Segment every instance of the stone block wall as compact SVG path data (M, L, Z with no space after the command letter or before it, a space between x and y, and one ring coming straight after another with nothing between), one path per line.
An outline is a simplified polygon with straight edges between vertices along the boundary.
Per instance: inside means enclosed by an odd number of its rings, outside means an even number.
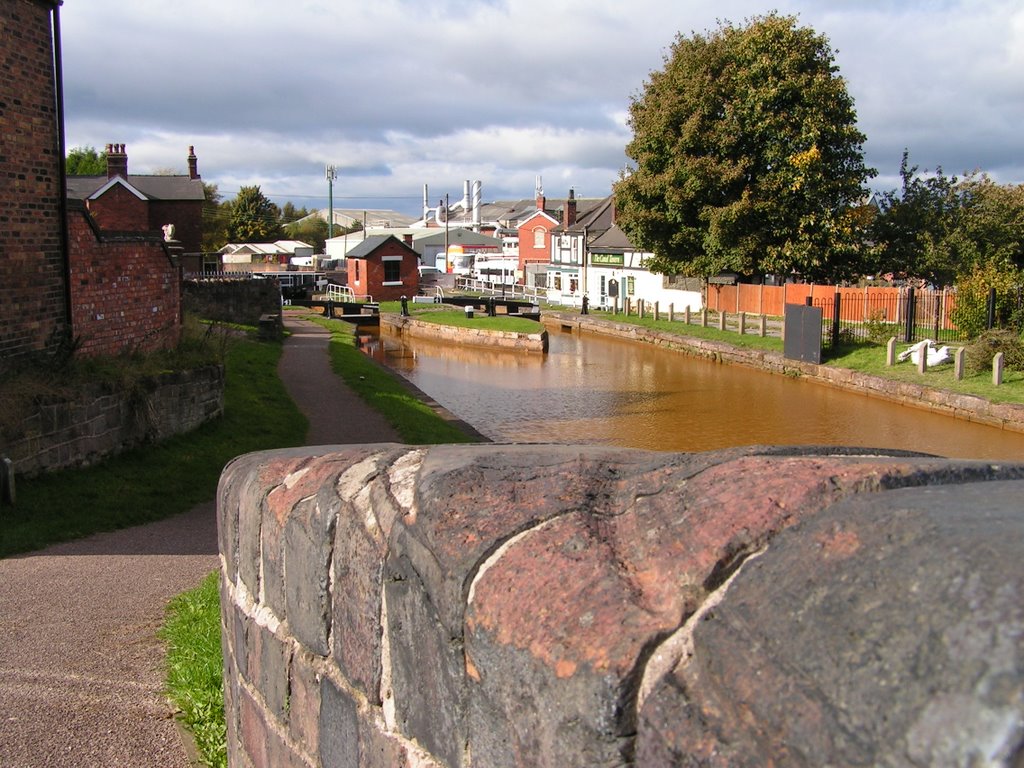
M701 454L668 454L599 447L487 445L416 448L387 444L290 449L242 456L224 470L218 499L229 760L232 766L347 766L363 768L505 766L1018 765L1024 746L1024 578L1018 559L1024 545L1024 467L904 455L859 455L834 448L747 448Z
M281 314L281 297L279 284L276 279L254 279L248 276L237 278L208 278L185 280L183 284L183 302L185 310L204 319L257 326L263 314Z
M536 333L520 333L444 325L391 314L382 314L380 321L382 329L398 335L408 334L409 336L462 345L480 346L489 348L532 352L547 352L549 339L547 330L540 330Z
M9 434L0 433L0 455L10 458L18 475L30 476L65 468L88 466L106 457L143 443L185 433L222 414L224 409L224 371L219 365L200 369L165 374L140 384L135 392L116 391L99 384L85 386L76 392L73 399L49 398L41 400Z

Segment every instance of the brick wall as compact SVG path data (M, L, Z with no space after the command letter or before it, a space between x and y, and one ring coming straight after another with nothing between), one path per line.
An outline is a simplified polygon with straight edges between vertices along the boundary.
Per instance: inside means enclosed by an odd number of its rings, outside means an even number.
M86 202L88 211L102 229L119 232L145 232L153 229L149 223L149 201L140 198L119 182L111 187L99 197Z
M1024 467L841 448L755 447L686 454L585 446L407 446L377 445L286 449L245 455L226 467L218 491L219 544L222 557L221 613L230 766L358 766L362 768L462 768L725 765L965 765L982 753L989 765L1019 765L1024 682L1021 548L1024 520L1018 513Z
M51 24L51 3L31 0L0 0L0 363L36 351L52 348L66 328L66 290L61 240L59 158Z
M347 264L349 284L356 296L371 295L375 301L398 301L403 295L411 297L417 294L419 287L418 258L415 252L396 239L384 243L366 258L348 258ZM400 285L384 285L384 267L382 259L388 256L402 256L400 271ZM355 283L356 270L355 261L359 262L358 272L359 282Z
M178 266L174 265L158 233L141 234L101 232L94 221L80 206L72 206L69 216L72 306L72 328L75 337L80 340L79 352L88 355L113 355L130 351L149 351L172 346L178 342L181 325L181 284Z
M202 252L202 201L181 200L177 201L150 200L149 207L148 229L158 231L166 224L171 223L175 225L174 239L179 242L184 252L189 254Z
M203 319L257 326L263 314L279 314L281 310L281 297L279 284L276 279L251 279L243 276L239 278L207 278L184 281L182 298L184 309Z

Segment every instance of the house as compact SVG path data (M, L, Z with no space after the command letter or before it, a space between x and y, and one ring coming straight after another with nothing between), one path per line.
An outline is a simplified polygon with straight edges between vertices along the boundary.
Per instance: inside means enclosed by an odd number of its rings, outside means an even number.
M581 292L587 296L590 306L603 308L624 307L626 298L632 301L640 299L649 304L657 302L663 310L671 305L674 311L681 312L688 308L692 311L698 311L703 307L702 279L660 275L649 271L645 266L645 260L653 254L638 250L614 222L611 227L587 245L586 262L581 281Z
M298 265L304 262L306 266L312 266L314 246L301 241L291 240L281 240L271 243L228 243L219 250L223 270L227 272L271 272L288 270L290 265Z
M417 294L419 289L419 256L412 247L393 235L375 235L367 237L347 254L347 284L355 296L380 301L398 301L402 296L411 297Z
M104 231L164 231L165 239L178 241L183 252L183 265L187 271L201 271L200 254L202 247L202 213L206 194L198 170L198 160L191 145L186 160L188 167L188 175L142 175L129 173L127 152L124 144L107 144L107 173L102 176L69 176L67 180L68 199L84 201L86 209ZM173 226L173 233L163 228L168 225Z
M613 225L614 211L614 200L611 194L596 205L578 216L571 193L565 219L551 231L551 253L547 279L547 297L552 302L580 306L587 287L583 285L585 257L589 244L606 232Z
M516 226L518 245L517 274L518 282L529 287L546 286L545 277L551 258L551 231L561 223L555 216L546 209L546 201L542 189L537 189L536 209L517 222ZM575 217L576 205L574 193L570 191L570 198L566 202L565 212Z

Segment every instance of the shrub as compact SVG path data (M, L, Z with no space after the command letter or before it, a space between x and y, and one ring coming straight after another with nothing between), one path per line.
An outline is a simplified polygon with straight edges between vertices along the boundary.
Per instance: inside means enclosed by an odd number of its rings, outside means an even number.
M970 373L981 373L991 369L992 361L995 355L1001 351L1004 355L1004 367L1009 370L1024 370L1024 342L1017 333L1007 330L995 329L982 333L976 340L966 347L965 356L965 366Z

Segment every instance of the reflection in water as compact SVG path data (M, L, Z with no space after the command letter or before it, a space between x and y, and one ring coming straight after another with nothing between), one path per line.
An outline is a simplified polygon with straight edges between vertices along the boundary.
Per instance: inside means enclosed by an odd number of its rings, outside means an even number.
M954 419L801 380L700 360L647 345L594 336L552 332L547 356L448 345L419 339L405 341L389 334L367 346L371 354L397 370L448 409L497 442L597 443L658 450L699 451L750 444L841 445L911 450L951 457L1024 460L1024 435Z

